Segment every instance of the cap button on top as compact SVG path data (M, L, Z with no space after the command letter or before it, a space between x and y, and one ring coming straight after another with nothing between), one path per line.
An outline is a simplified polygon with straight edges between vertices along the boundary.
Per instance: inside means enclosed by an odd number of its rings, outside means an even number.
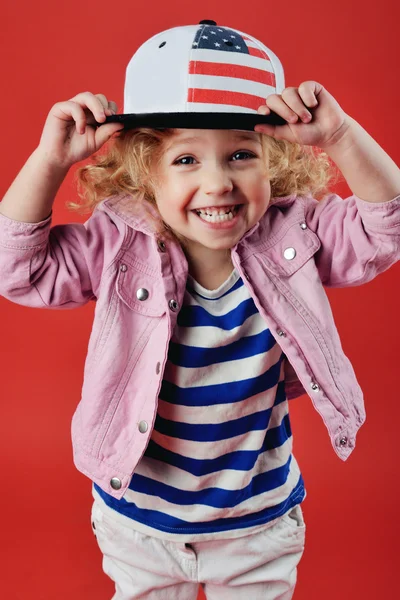
M200 24L207 25L215 26L218 24L214 21L212 20L202 20L198 23Z

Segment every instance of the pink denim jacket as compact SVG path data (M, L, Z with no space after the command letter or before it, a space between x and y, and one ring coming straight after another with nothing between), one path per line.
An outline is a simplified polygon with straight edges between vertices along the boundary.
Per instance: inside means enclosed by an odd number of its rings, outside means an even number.
M29 307L74 308L96 299L95 315L85 366L82 398L73 417L72 430L75 463L78 469L116 498L121 498L130 482L133 472L149 441L157 411L157 401L167 357L168 347L185 290L188 267L183 251L178 244L157 234L147 213L127 196L115 196L101 203L86 223L51 226L51 216L40 223L17 222L0 214L0 294L12 301ZM273 199L261 221L247 233L232 250L232 259L259 310L287 358L286 392L289 399L306 391L327 427L334 449L341 459L346 460L354 448L357 431L365 419L363 396L350 362L343 352L324 286L354 286L369 281L398 260L400 247L400 196L386 203L369 203L353 196L344 200L331 193L320 202L310 197L289 196Z

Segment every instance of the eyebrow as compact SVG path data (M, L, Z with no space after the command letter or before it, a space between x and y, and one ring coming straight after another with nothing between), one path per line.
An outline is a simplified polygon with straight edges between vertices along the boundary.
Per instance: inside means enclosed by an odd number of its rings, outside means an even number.
M186 144L191 143L202 141L207 142L206 138L202 138L197 136L187 137L181 138L175 141L174 140L167 146L166 151L168 151L174 147ZM246 134L241 134L239 133L233 137L235 141L252 141L261 144L260 140L256 137L251 136Z

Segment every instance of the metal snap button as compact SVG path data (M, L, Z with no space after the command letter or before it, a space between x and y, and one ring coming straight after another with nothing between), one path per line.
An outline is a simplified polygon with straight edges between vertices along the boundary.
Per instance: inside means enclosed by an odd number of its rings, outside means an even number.
M175 312L179 309L179 305L177 301L173 299L171 300L170 300L168 304L169 304L169 309L170 307L171 311Z
M148 430L148 426L147 422L143 420L144 421L140 421L138 427L140 433L144 433Z
M110 482L111 487L115 490L119 490L122 486L122 483L120 479L116 477L113 477Z
M300 226L302 230L306 230L307 228L307 224L305 222L301 222L303 223L300 223Z
M283 254L285 259L290 260L294 259L296 255L296 251L294 248L290 247L285 249Z
M163 240L158 240L157 244L160 251L161 252L165 252L166 250L166 245Z
M149 297L149 293L147 289L143 288L141 288L137 290L136 295L138 300L140 301L144 301Z
M120 271L125 272L127 271L127 265L123 264L120 267Z
M345 436L343 436L340 440L339 442L342 447L347 445L348 443L348 438Z
M313 382L312 381L311 387L313 391L318 392L320 391L320 387L317 383Z
M282 337L286 337L286 334L283 330L279 330L278 333L278 335Z

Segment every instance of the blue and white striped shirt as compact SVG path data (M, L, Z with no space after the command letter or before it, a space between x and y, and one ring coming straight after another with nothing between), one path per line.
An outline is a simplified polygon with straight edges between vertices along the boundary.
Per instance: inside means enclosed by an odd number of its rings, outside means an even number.
M305 498L305 491L298 465L292 453L292 437L284 384L284 355L235 269L230 277L215 291L206 290L189 276L184 301L170 345L161 389L155 426L147 449L137 467L124 497L118 501L94 485L94 495L133 528L167 539L192 540L237 537L267 526Z

